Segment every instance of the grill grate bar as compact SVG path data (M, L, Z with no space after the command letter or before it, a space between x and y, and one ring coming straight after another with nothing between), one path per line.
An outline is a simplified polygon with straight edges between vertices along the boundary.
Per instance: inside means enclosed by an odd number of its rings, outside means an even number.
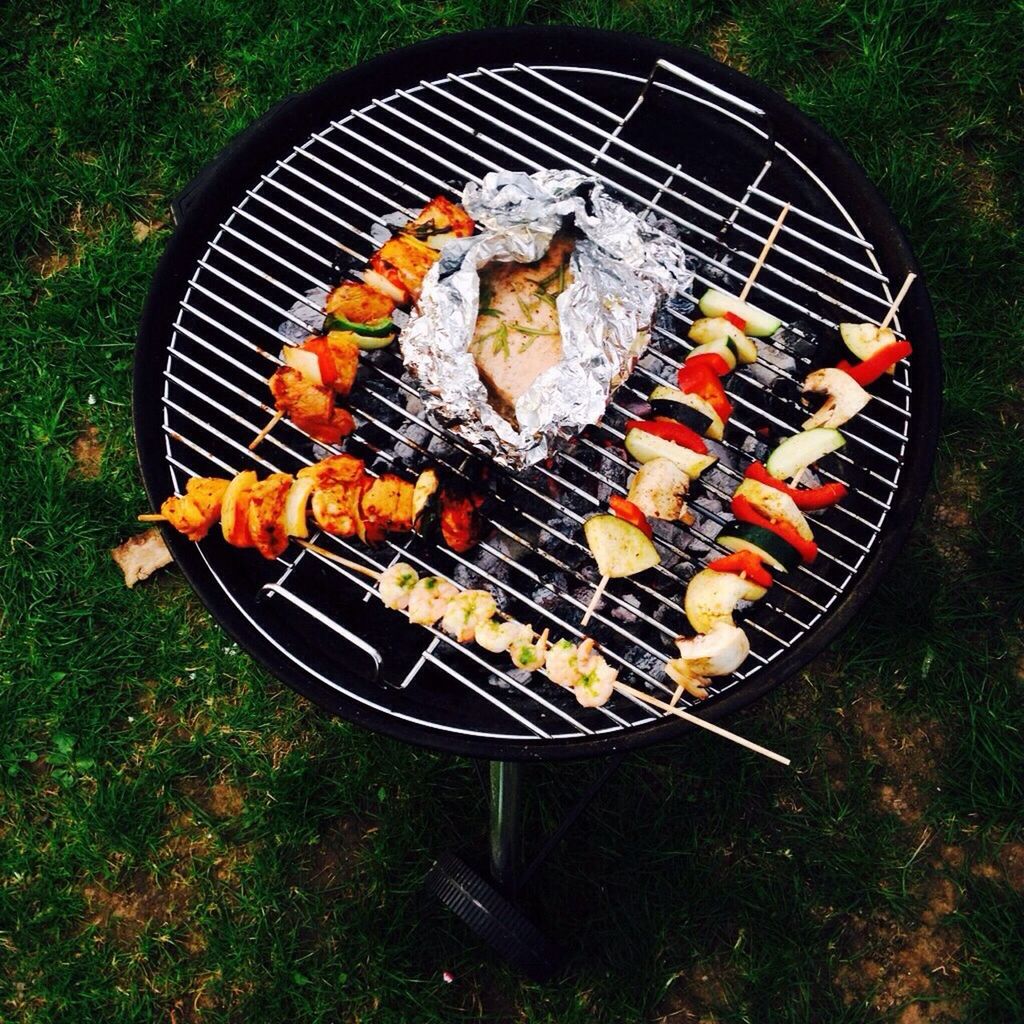
M739 273L724 263L710 259L707 255L692 246L688 245L685 241L678 239L674 240L680 241L691 254L719 268L724 272L745 281L745 275ZM629 192L628 194L637 201L642 203L646 207L656 209L660 209L653 200L646 200L635 193ZM674 218L680 223L702 234L710 240L715 241L714 236L707 232L678 218ZM830 321L824 319L801 306L796 306L801 311L812 316L816 319L829 326L835 328L836 324ZM877 399L883 404L888 405L895 410L901 415L907 416L909 413L890 403L884 399ZM538 168L541 166L533 161L529 161L525 156L512 150L508 151L525 162L532 163L534 167ZM470 131L467 127L459 122L454 118L446 117L450 122L460 127L465 131ZM716 284L710 279L699 274L695 276L709 286ZM492 162L484 161L484 159L478 155L474 154L479 161L489 165L494 170L498 165ZM798 285L813 290L810 286L799 280L794 278L787 278ZM403 118L413 125L422 129L421 125L413 119L403 114ZM753 257L738 250L731 250L737 255L741 255L746 258L749 257L753 261ZM859 312L848 307L843 307L865 319L867 315ZM770 291L769 293L792 305L791 301ZM410 99L424 106L423 101L417 99L409 94ZM851 283L837 277L836 280L840 281L845 285L852 287ZM614 187L619 187L610 179L602 178ZM888 308L888 299L878 299ZM577 165L580 169L587 170L584 165L577 163ZM500 144L494 142L488 139L494 145L500 148ZM696 302L696 298L692 296L688 296L692 301ZM869 417L865 417L871 422L877 422ZM390 106L386 106L387 109L397 113L397 111L393 111ZM479 136L480 138L487 139L487 136ZM823 293L819 293L822 297L826 297ZM662 210L666 215L673 216ZM433 113L439 113L437 110ZM884 427L882 429L891 429ZM834 302L836 300L829 300Z
M219 271L215 271L223 278L251 296L257 299L270 307L279 315L286 316L304 329L308 329L307 325L288 311L273 303L265 297L253 292ZM319 312L319 307L311 303L300 293L277 282L268 274L261 274L265 279L276 284L295 298ZM801 566L801 571L823 583L837 593L842 592L840 588L814 573L805 566ZM560 478L554 477L563 485L568 486L581 495L596 504L596 500L588 493L568 483ZM822 548L822 553L849 571L854 572L852 568ZM249 269L253 269L244 261L237 257L231 256L235 261ZM550 471L540 467L541 472L551 476ZM586 471L597 479L601 479L589 469ZM205 265L210 269L216 269L202 261L200 265ZM738 398L747 405L752 404ZM664 572L668 572L663 567L659 567ZM215 243L212 248L218 248Z
M506 583L497 579L480 567L452 552L454 559L517 599L527 604L576 636L581 638L585 634L548 609L544 608ZM169 400L169 406L189 418L193 423L227 443L243 454L250 454L273 472L282 472L279 466L255 452L251 452L208 422ZM201 391L171 372L165 371L165 376L203 403L218 409L253 434L258 431L257 425L239 415L216 404L210 395ZM594 617L664 663L668 660L660 650L649 645L615 622L598 613ZM307 465L312 461L278 441L278 448ZM395 550L426 565L425 561L390 539L387 543ZM511 562L515 567L557 594L551 585L539 579L524 566ZM585 603L564 593L561 598L581 610L587 607ZM633 670L655 685L671 693L671 689L638 670ZM233 475L238 471L217 459L219 464ZM614 652L608 652L624 665L629 665ZM674 632L658 624L668 636L672 636ZM252 396L244 395L254 404L260 405ZM428 566L434 574L443 575L440 571ZM393 460L392 453L382 453ZM365 553L355 550L365 558Z
M330 246L332 251L336 249L344 252L355 260L360 258L358 253L338 240L298 217L298 216L268 199L256 190L247 190L246 196L272 210L277 214L291 221L309 233L325 242ZM240 213L242 208L237 206L233 208L236 213ZM256 218L252 218L262 225L266 222ZM328 265L333 261L327 260ZM299 243L294 243L298 247Z
M490 79L509 88L567 119L572 123L598 134L605 140L600 153L605 154L608 143L614 144L632 156L640 157L663 171L672 171L673 175L725 202L732 208L745 208L751 217L763 221L770 230L774 225L775 218L749 207L676 167L627 142L614 132L609 133L591 121L586 120L530 91L507 77L481 66L477 71ZM884 276L797 230L784 224L780 234L788 234L869 276L884 281ZM777 242L774 247L776 252L814 270L825 273L863 295L876 301L885 302L874 294L830 274ZM461 83L528 119L540 124L546 123L510 105L463 79ZM766 239L736 223L737 230L753 239L761 246ZM667 187L665 192L673 198L691 206L689 198ZM708 212L705 207L693 203L703 212ZM544 76L538 75L541 80L548 81ZM641 177L638 172L633 172L635 177ZM750 256L752 263L756 256ZM518 70L523 65L515 65Z
M882 455L886 458L898 463L898 459L883 449L873 445L861 437L853 430L847 430L845 436L864 444L877 453ZM902 441L906 441L906 435L898 432L868 415L862 412L861 418ZM658 331L688 350L694 348L687 341L661 327L656 327ZM783 369L769 364L764 365L769 365L769 369L777 375L795 382L797 379ZM297 292L289 290L290 294L317 312L321 311L318 306L309 302L305 296ZM691 325L693 320L676 310L670 308L670 313L677 318ZM758 388L763 390L763 385L755 378L740 374L741 378L753 382ZM665 353L655 353L677 368L682 364L668 358ZM275 256L276 260L298 273L302 273L282 258ZM328 290L322 283L313 278L308 278ZM852 462L846 455L840 455L840 457ZM696 303L695 296L686 296ZM910 415L903 410L897 410L905 415ZM891 405L883 399L879 399L886 404ZM787 404L797 404L787 400ZM274 279L270 278L273 283L278 283ZM894 481L891 486L896 486Z
M320 216L333 221L352 233L373 245L377 244L372 235L358 228L329 210L317 205L308 198L286 185L276 178L269 175L261 175L261 182L268 184L311 209ZM338 246L358 259L358 254L344 246ZM320 186L320 190L331 196L336 195L325 187ZM297 176L313 181L307 177L296 171ZM278 161L278 166L286 167L290 165Z
M540 549L500 522L495 522L496 528L510 538L537 554L541 554L559 568L570 573L577 579L589 586L594 584L578 570L574 570L548 552ZM516 509L518 513L555 538L589 555L587 547L575 538L563 534L551 524L535 518L522 510ZM429 422L401 409L377 392L371 392L375 398L400 412L410 420L434 433L436 437L450 439L448 435L433 427ZM667 608L684 614L682 606L640 583L634 580L633 585L656 599ZM781 588L809 603L821 612L828 610L800 591L779 583ZM607 596L623 607L649 621L649 617L610 591ZM534 497L544 499L545 495L516 478L519 488ZM781 640L758 623L750 623L754 627L777 642ZM663 545L690 560L689 554L659 538ZM767 602L766 606L781 612L805 629L810 627ZM567 510L548 498L547 501L560 512L572 515L571 510ZM716 542L695 530L695 535L703 542L711 544ZM486 549L501 558L506 557L485 544ZM423 451L422 447L404 439L404 443ZM371 418L364 410L359 409L361 415ZM431 458L436 458L436 453L426 451ZM396 434L391 428L384 427L389 433ZM582 517L574 516L578 522L583 522ZM376 421L378 426L384 426L380 421Z
M505 122L499 126L504 130L583 172L598 178L615 190L655 210L679 225L715 243L715 236L660 205L652 203L620 182L546 144ZM544 122L484 91L461 76L451 74L448 80L464 85L544 128L559 138L593 155L599 151L568 134L553 128ZM867 314L766 262L763 269L774 273L790 284L794 284L863 320L871 319ZM768 295L833 328L836 324L793 300L770 289L763 284L763 276L759 276L754 286ZM446 92L433 84L423 80L422 85L439 95L446 97L460 106L497 124L496 119L450 91ZM656 180L605 154L602 159L656 189L660 186ZM746 279L746 274L688 246L691 251L708 263L718 267L727 275L741 281ZM510 148L481 133L474 136L506 152L515 153ZM687 206L700 206L686 197L678 196ZM754 259L740 250L730 249L736 255ZM463 130L469 132L469 128L463 125ZM433 109L435 116L440 111Z

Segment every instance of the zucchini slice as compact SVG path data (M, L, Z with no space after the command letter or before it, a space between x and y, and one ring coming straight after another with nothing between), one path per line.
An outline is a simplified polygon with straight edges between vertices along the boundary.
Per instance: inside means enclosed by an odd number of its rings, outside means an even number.
M590 517L584 524L584 531L588 545L596 560L599 572L604 576L615 578L630 576L652 567L660 562L660 557L652 541L636 526L611 514L600 514Z
M800 553L787 542L772 531L757 525L737 521L726 525L716 538L716 542L727 550L733 552L749 550L778 571L789 571L795 569L801 562Z
M756 343L735 325L723 317L706 317L694 321L687 336L699 344L703 344L725 339L736 355L739 362L745 364L756 362L758 353Z
M781 321L748 303L728 294L712 288L703 295L699 304L700 310L707 317L723 317L727 313L731 313L746 322L745 333L754 337L766 337L776 332L781 326Z
M781 442L768 458L765 465L770 474L777 479L790 479L828 454L842 447L846 441L836 428L818 427L794 435Z
M716 461L716 457L709 454L702 455L682 446L639 429L633 428L627 432L624 443L627 450L638 462L645 463L657 458L667 458L678 466L693 480Z
M734 342L727 338L719 338L719 339L697 345L686 357L686 361L707 354L715 354L724 359L730 371L734 370L738 361L738 351Z
M715 440L722 440L724 435L724 423L713 407L704 399L698 395L684 392L680 390L663 385L659 385L651 392L649 399L653 408L655 402L674 402L691 408L709 419L710 424L703 433L708 437Z
M709 569L703 569L692 578L687 586L684 602L684 610L691 625L698 633L708 633L718 622L733 626L733 612L741 600L751 600L764 596L765 590L736 574L719 572ZM750 597L754 592L757 597Z

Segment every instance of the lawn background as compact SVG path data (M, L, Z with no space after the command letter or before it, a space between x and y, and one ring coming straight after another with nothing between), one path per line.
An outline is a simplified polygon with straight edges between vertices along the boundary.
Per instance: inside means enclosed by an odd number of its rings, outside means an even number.
M814 2L332 3L203 1L114 3L6 4L0 15L0 414L5 440L0 476L0 1020L21 1022L618 1021L1020 1021L1024 1019L1023 650L1020 417L1024 409L1022 225L1024 10L1019 2ZM787 771L700 736L628 760L534 887L536 917L575 954L568 979L547 987L523 983L419 897L418 884L437 851L482 838L485 804L469 762L431 755L324 718L252 664L214 625L174 568L128 592L109 556L144 506L128 409L134 334L150 277L169 234L169 200L216 151L279 98L382 51L437 34L519 21L581 24L635 31L704 50L772 85L843 140L887 197L922 262L944 342L945 410L935 489L904 553L853 629L786 688L737 723L742 731L795 758ZM540 828L595 769L585 764L534 771L531 821Z

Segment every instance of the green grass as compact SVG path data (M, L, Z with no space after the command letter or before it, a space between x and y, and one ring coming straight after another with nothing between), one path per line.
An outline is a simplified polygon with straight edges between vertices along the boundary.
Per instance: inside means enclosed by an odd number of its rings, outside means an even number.
M225 0L138 5L114 2L4 7L0 107L0 417L5 443L0 473L0 1019L20 1022L285 1021L689 1021L691 1008L730 1022L897 1021L903 1000L920 991L962 1020L1024 1020L1024 900L1012 858L1022 850L1024 550L1019 524L1024 370L1022 127L1019 86L1024 18L1020 3L919 2L559 3L229 3ZM471 941L458 924L422 903L418 885L437 851L483 838L484 804L469 763L428 754L323 718L235 651L172 569L129 593L108 555L144 504L129 425L130 373L136 323L167 229L136 243L132 222L167 221L169 199L217 149L276 100L383 50L443 32L516 21L569 22L633 30L719 53L780 90L846 142L884 192L922 260L944 340L945 412L934 496L886 582L852 629L780 697L744 717L741 730L794 757L796 771L780 770L700 736L629 760L539 877L532 895L538 919L573 952L572 974L555 986L524 984ZM530 821L549 824L595 766L532 770ZM849 983L876 961L894 971L925 937L931 944L924 989ZM95 425L105 449L98 479L77 476L71 445L87 424ZM909 749L893 754L864 736L868 700ZM935 886L953 882L952 915L935 921ZM886 784L916 805L901 817L878 794ZM918 727L944 738L933 748L912 743Z

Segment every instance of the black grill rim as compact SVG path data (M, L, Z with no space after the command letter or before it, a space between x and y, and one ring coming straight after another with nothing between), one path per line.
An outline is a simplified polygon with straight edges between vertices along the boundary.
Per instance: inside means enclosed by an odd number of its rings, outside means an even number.
M896 283L913 270L924 285L921 268L884 198L843 146L799 110L768 87L700 53L632 34L582 28L545 26L480 31L444 36L391 52L333 76L309 92L284 99L234 139L186 186L173 206L178 224L156 269L141 318L133 373L133 418L140 469L150 504L156 509L171 490L170 470L164 457L160 402L162 372L178 303L197 259L253 172L322 127L328 117L349 109L358 97L378 95L402 63L460 71L521 61L612 68L646 76L658 58L666 59L769 111L778 139L800 141L799 157L822 178L872 241L883 272ZM846 629L886 573L906 541L929 484L938 440L942 390L941 349L927 286L913 288L899 315L917 350L911 365L911 416L899 487L874 548L852 584L808 634L740 687L716 699L699 714L711 721L721 721L760 699L806 665ZM453 734L406 722L353 701L305 676L249 625L207 573L195 545L166 526L162 530L176 562L207 609L230 636L272 674L329 713L409 743L454 754L505 760L576 760L673 739L696 728L677 717L604 735L552 740L508 741Z

